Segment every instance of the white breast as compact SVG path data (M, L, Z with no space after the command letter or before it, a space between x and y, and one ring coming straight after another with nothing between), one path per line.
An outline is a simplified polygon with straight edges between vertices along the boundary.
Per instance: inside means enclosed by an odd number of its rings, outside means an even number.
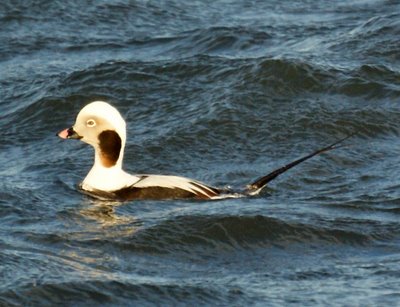
M125 187L133 185L140 180L140 177L128 174L119 167L115 166L110 168L97 167L93 167L84 180L81 185L82 189L86 190L91 191L95 190L108 191L108 192L118 190Z

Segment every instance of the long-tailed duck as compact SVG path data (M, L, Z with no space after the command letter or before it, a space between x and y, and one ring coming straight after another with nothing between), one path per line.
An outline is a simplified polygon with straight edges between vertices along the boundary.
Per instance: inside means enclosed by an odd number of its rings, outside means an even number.
M95 150L94 164L79 188L85 193L95 198L115 200L152 199L219 199L227 197L236 197L248 195L256 195L265 187L267 183L294 166L319 154L338 147L337 145L347 138L342 139L282 167L256 180L239 193L210 186L198 181L179 176L157 175L131 175L124 171L122 166L126 136L126 124L118 110L106 102L96 101L87 105L78 113L74 127L63 130L57 134L62 139L78 139L93 146Z

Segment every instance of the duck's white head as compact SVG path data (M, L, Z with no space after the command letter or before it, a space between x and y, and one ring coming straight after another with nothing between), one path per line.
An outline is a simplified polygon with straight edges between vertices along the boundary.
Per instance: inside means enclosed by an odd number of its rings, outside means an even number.
M79 113L73 126L58 133L58 136L64 139L78 139L93 146L95 150L95 166L99 167L110 168L115 167L122 168L123 153L126 140L126 125L124 120L118 110L106 102L100 101L95 101L85 106Z

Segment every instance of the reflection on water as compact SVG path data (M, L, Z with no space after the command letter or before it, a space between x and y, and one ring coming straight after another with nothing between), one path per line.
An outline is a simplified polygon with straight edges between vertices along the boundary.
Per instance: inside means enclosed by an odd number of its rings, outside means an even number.
M136 229L140 223L134 216L123 216L116 213L116 208L122 204L121 202L111 201L107 201L95 200L93 199L83 205L79 212L84 218L95 221L99 225L103 227L132 226L131 233L135 232Z

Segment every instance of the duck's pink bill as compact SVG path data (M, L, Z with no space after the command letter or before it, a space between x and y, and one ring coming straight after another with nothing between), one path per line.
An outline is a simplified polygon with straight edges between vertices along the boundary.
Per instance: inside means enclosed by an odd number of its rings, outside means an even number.
M67 139L69 134L68 129L69 128L65 129L59 132L58 135L59 137L63 139Z

